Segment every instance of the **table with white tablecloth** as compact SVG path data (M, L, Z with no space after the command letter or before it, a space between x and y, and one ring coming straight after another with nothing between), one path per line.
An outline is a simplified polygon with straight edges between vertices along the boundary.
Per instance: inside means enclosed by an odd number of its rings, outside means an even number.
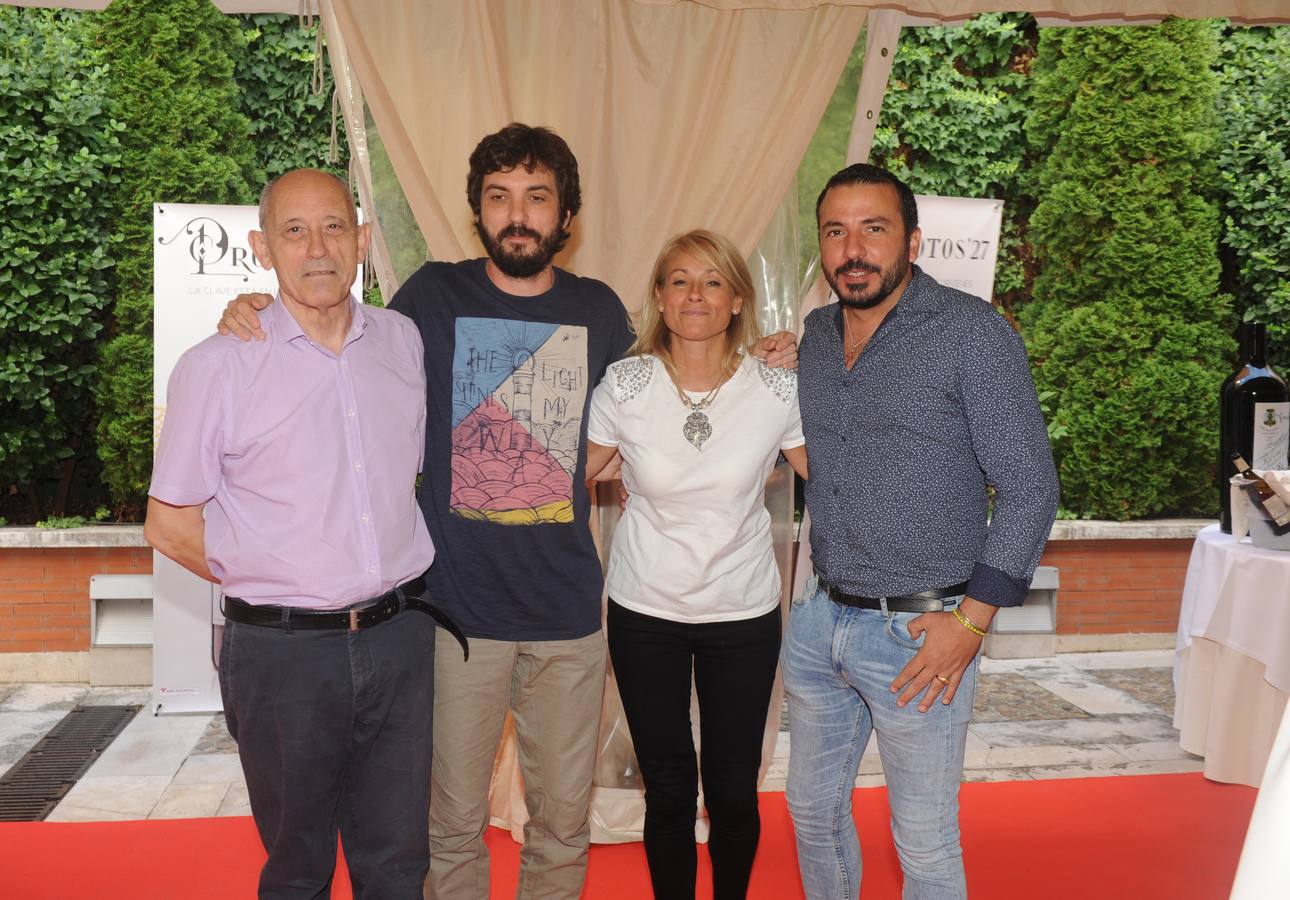
M1290 692L1290 552L1254 548L1248 538L1237 540L1214 525L1203 529L1196 538L1188 568L1181 604L1174 670L1176 697L1174 724L1179 730L1182 749L1205 757L1204 774L1214 780L1259 786Z

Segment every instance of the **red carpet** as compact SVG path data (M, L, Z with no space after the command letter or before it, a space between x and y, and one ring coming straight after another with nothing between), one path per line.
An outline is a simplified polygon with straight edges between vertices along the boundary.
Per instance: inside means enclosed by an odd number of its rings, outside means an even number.
M975 900L1090 900L1220 900L1228 895L1255 795L1254 789L1205 781L1197 774L966 784L962 791L962 823L970 892ZM8 900L93 898L145 900L189 900L251 897L263 855L250 818L134 822L0 824L0 894ZM782 794L762 794L763 836L749 897L755 900L790 900L801 897L791 830ZM899 898L899 868L887 827L888 812L885 789L856 790L865 866L862 900ZM585 898L623 900L651 897L641 845L593 846ZM505 832L493 829L487 838L494 856L494 898L513 898L519 849ZM335 898L352 897L344 870L338 873ZM706 851L700 848L701 884L708 878Z

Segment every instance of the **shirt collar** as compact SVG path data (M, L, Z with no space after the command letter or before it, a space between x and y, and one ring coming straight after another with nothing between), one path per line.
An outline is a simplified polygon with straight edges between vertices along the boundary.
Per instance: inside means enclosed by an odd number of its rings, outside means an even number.
M266 327L276 341L285 344L297 339L309 340L298 322L285 308L280 292L275 292L275 302L259 313L265 325L273 327ZM350 306L351 323L344 342L344 347L358 339L367 327L367 318L364 313L363 304L359 303L352 292L346 299Z

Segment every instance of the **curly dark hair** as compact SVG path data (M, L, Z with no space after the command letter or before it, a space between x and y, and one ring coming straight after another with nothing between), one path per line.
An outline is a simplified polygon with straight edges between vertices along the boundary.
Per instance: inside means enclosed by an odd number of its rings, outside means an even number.
M470 154L467 182L468 201L476 218L480 216L482 187L485 176L494 172L509 171L519 166L530 172L543 168L550 170L555 176L561 221L568 215L575 216L581 208L581 193L577 161L565 140L550 129L513 122L495 133L485 136Z

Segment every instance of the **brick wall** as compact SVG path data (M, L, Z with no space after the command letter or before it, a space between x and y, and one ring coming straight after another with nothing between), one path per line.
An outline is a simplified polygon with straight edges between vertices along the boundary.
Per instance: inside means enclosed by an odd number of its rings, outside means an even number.
M1059 567L1058 634L1107 634L1171 632L1176 629L1182 588L1193 539L1050 540L1041 564ZM153 553L146 547L50 547L46 548L0 548L0 652L87 651L90 644L89 577L99 573L150 573Z
M1058 610L1058 634L1112 634L1146 632L1171 632L1176 631L1182 590L1193 539L1105 540L1065 540L1048 542L1041 564L1059 567Z
M90 648L89 578L93 575L103 573L151 573L153 551L146 547L58 547L54 548L0 548L0 652L82 651Z

